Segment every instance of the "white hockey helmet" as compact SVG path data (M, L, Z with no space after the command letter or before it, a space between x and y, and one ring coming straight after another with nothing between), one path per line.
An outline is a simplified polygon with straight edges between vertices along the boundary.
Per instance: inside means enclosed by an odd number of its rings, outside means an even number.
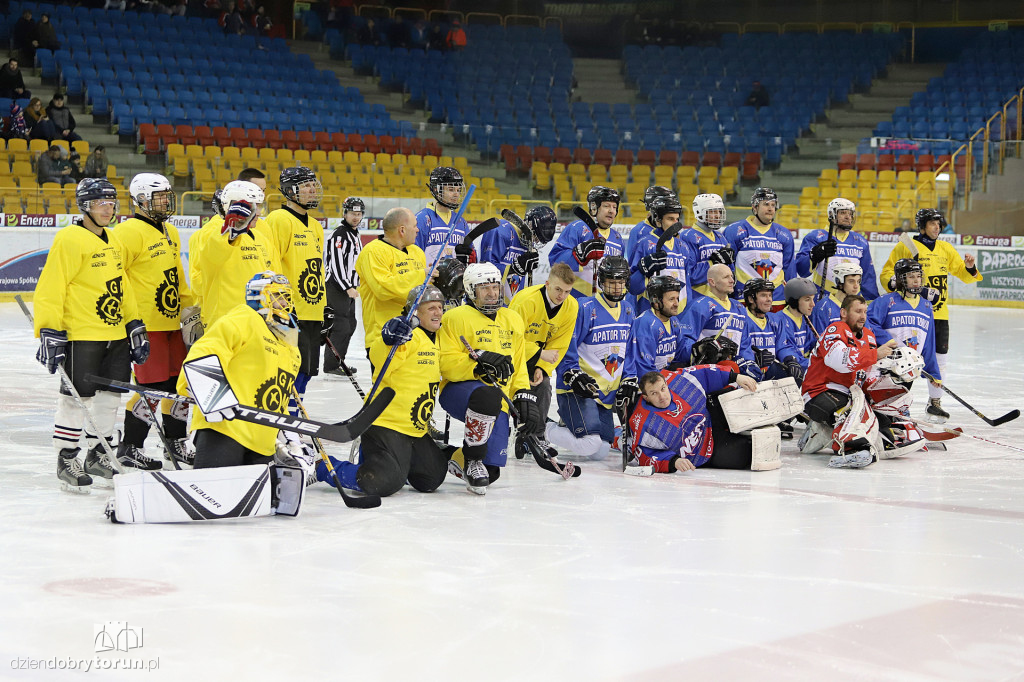
M833 281L838 291L843 292L846 277L853 275L859 275L863 276L863 270L859 264L853 261L843 260L832 268L832 275Z
M724 228L726 223L726 211L722 197L716 194L699 194L694 197L692 205L695 221L705 227L714 230L720 230Z
M137 210L157 222L162 222L175 213L176 207L176 197L169 180L165 176L154 173L140 173L132 178L129 187L129 194Z
M839 197L830 201L827 207L827 216L830 225L839 225L838 220L838 212L842 210L847 210L851 211L851 222L848 229L852 229L856 221L856 205L851 201L847 199ZM840 226L845 228L847 226Z
M909 383L921 376L921 373L925 366L925 362L921 354L916 349L906 346L900 346L895 349L888 359L891 361L888 371L897 377L901 382Z
M222 209L225 213L229 210L232 204L238 202L245 202L253 206L253 210L248 226L252 224L261 215L265 197L262 189L253 183L248 181L235 180L227 184L220 192L220 201Z
M467 266L463 278L463 286L469 301L472 305L486 315L492 315L501 307L502 299L500 291L495 303L481 304L477 299L477 286L494 283L500 284L502 280L501 275L495 265L489 263L473 263Z

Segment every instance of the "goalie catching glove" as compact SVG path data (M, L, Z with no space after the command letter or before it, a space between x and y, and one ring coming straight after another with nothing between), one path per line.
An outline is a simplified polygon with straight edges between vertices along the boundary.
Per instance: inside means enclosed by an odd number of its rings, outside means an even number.
M516 393L513 399L513 404L518 414L518 430L525 435L534 435L542 433L545 427L545 418L540 409L535 395L525 390Z
M492 351L480 351L476 362L475 375L483 381L491 383L504 383L515 373L511 357Z
M286 466L300 467L305 475L309 475L314 469L317 456L312 447L308 444L302 442L298 434L290 431L280 431L276 445L274 459L275 464Z
M595 379L585 372L579 369L568 369L563 373L562 378L563 382L570 387L575 395L585 398L596 398L599 391L599 387Z
M40 331L40 346L36 356L37 361L44 365L51 375L56 373L58 367L64 364L68 342L67 333L43 327Z

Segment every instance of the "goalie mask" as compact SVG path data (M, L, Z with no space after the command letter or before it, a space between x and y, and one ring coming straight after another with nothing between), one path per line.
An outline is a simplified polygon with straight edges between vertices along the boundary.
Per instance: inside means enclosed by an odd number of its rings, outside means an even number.
M118 213L119 205L116 189L113 184L104 179L85 178L76 186L76 202L79 209L84 215L88 216L93 223L101 227L106 227L110 221L102 225L93 216L91 212L96 204L104 202L109 202L113 204L112 218Z
M221 190L220 197L221 209L226 213L235 202L243 202L251 205L253 210L245 229L247 229L258 219L262 212L264 204L264 192L252 182L236 180L229 183Z
M827 209L827 215L830 226L835 226L842 229L852 230L856 221L856 206L852 201L842 198L836 198L829 202ZM840 212L845 211L849 212L842 217L849 217L848 224L843 224L847 221L840 221Z
M697 194L694 199L692 205L695 222L700 226L710 230L719 231L724 228L726 219L726 212L722 198L716 194Z
M533 234L533 244L535 248L539 249L551 241L554 236L557 224L557 218L554 210L547 206L542 205L531 208L524 217L524 221L531 230Z
M921 354L917 350L907 346L902 346L895 348L887 360L889 361L886 371L893 375L901 382L908 384L921 377L921 373L925 366L925 362Z
M280 176L280 190L287 200L291 201L308 211L317 208L321 203L323 196L323 188L312 169L304 167L293 167L282 170Z
M923 268L919 261L915 259L908 258L898 260L894 265L895 283L896 291L905 295L909 294L914 295L920 294L923 288ZM921 277L916 286L911 287L908 283L908 276L914 273L918 273Z
M458 209L465 194L466 189L463 177L457 168L441 166L432 170L429 177L428 187L436 202L449 210L454 211Z
M256 275L246 283L245 298L247 305L260 314L273 334L279 339L291 345L298 345L298 322L294 309L289 280L283 275L268 270Z
M842 261L833 268L832 273L833 282L837 291L849 295L859 293L860 289L859 283L856 292L846 292L845 287L847 277L857 275L863 276L863 271L860 265L851 261Z
M597 279L598 285L607 301L618 302L623 300L628 292L628 283L630 276L629 262L622 256L609 256L601 260L597 270Z
M935 220L939 221L940 231L946 228L947 224L943 214L939 210L932 208L925 208L920 210L916 213L915 220L916 226L919 232L924 232L928 222Z
M176 197L169 181L165 176L153 173L141 173L132 178L129 188L129 193L136 211L158 223L163 223L169 216L173 215L176 209Z
M501 306L503 297L501 289L502 277L497 268L491 263L473 263L466 267L463 277L463 287L470 304L484 314L493 317ZM494 285L489 288L486 296L480 294L479 287Z

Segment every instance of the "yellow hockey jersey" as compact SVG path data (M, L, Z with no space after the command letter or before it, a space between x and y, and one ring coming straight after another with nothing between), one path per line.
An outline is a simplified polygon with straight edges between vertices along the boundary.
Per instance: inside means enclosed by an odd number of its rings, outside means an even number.
M36 337L42 327L66 332L69 340L109 341L126 338L125 323L140 318L132 288L124 272L123 247L111 230L105 228L101 237L80 224L75 224L60 230L55 236L34 293L34 323Z
M323 266L323 252L324 230L319 221L310 215L303 216L286 207L270 212L266 219L274 245L281 260L281 273L287 276L293 287L295 312L298 319L322 321L326 302Z
M463 336L476 351L491 351L510 356L515 370L512 376L502 387L508 396L512 397L517 391L529 389L530 385L526 369L526 345L524 324L519 314L507 308L500 308L493 321L471 305L463 305L444 313L439 334L441 360L442 388L449 382L479 380L473 373L477 363L470 356L462 340Z
M300 353L296 347L278 339L270 330L262 316L244 303L235 307L217 320L189 350L185 362L214 354L219 358L230 387L241 404L279 413L286 413L292 387L300 365ZM191 425L194 430L208 428L227 435L245 447L264 455L274 455L278 428L234 420L207 422L199 410L195 408ZM187 382L183 371L177 382L177 391L183 395L187 395Z
M960 255L952 244L939 239L935 243L935 249L930 249L918 240L913 240L918 249L918 259L922 267L924 285L938 290L940 295L939 301L933 306L935 320L948 320L949 316L947 304L948 292L948 275L952 274L965 283L978 282L983 279L980 272L972 276L968 271ZM915 257L902 242L897 244L891 253L880 275L881 286L887 291L893 291L889 287L889 282L894 274L896 260Z
M202 307L202 264L201 259L202 247L210 237L220 237L223 224L223 217L215 215L202 225L200 229L193 233L188 242L189 282L194 298L194 304ZM270 237L270 229L263 218L258 218L252 228L253 233L262 231L267 246L273 247L272 241ZM280 259L274 246L271 251L271 259L274 264L270 269L281 273Z
M218 232L209 234L200 245L198 288L202 321L207 327L236 306L245 302L245 284L255 275L269 269L280 273L280 265L275 256L276 251L265 231L254 229L232 241Z
M400 250L379 237L366 245L358 255L355 265L356 271L360 278L359 292L362 308L365 347L369 348L373 339L380 335L380 330L386 321L400 314L405 304L409 291L424 282L426 266L425 255L419 247L412 245Z
M177 228L169 224L158 226L145 219L136 217L119 224L114 230L116 238L123 246L123 260L128 279L133 289L141 318L149 331L173 331L180 329L180 310L193 304L193 296L185 279L180 254L180 238Z
M553 364L539 359L535 365L541 369L551 377L563 357L573 336L579 306L576 297L569 296L553 314L548 307L545 291L547 284L541 284L521 290L511 301L509 308L519 314L525 326L525 359L530 360L542 350L556 350L560 356Z
M440 372L440 353L437 337L418 327L409 342L398 347L381 384L381 388L389 386L395 390L395 396L382 414L375 420L374 424L417 438L425 433L433 412L441 377ZM374 382L391 349L378 334L370 346L370 361L377 370L373 377Z

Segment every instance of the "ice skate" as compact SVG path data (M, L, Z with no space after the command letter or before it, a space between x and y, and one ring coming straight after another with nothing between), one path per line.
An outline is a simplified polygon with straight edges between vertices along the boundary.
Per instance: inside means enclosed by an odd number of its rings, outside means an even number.
M176 460L179 465L184 465L190 467L194 467L195 456L195 452L187 438L173 439L169 443L173 452L165 451L164 455L165 459L172 462Z
M929 420L935 423L944 423L949 419L950 415L941 407L941 398L930 398L926 410Z
M832 432L828 427L821 423L813 420L806 429L798 442L798 446L801 452L805 454L810 454L817 453L828 445L831 440Z
M118 445L117 454L117 459L122 468L145 471L156 471L162 469L162 464L160 460L146 456L142 450L123 441Z
M57 463L57 472L58 478L61 483L61 489L67 492L79 494L90 494L93 480L84 470L82 464L77 457L79 449L66 448L59 451Z
M468 490L478 495L484 495L490 482L489 475L486 468L481 460L467 460L464 472Z
M828 464L828 468L863 468L871 464L875 459L869 450L857 450L859 451L849 452L833 455Z
M104 450L101 445L97 444L90 449L85 460L85 472L93 478L94 483L101 484L105 487L112 487L112 481L113 477L116 472L112 467L110 462Z

